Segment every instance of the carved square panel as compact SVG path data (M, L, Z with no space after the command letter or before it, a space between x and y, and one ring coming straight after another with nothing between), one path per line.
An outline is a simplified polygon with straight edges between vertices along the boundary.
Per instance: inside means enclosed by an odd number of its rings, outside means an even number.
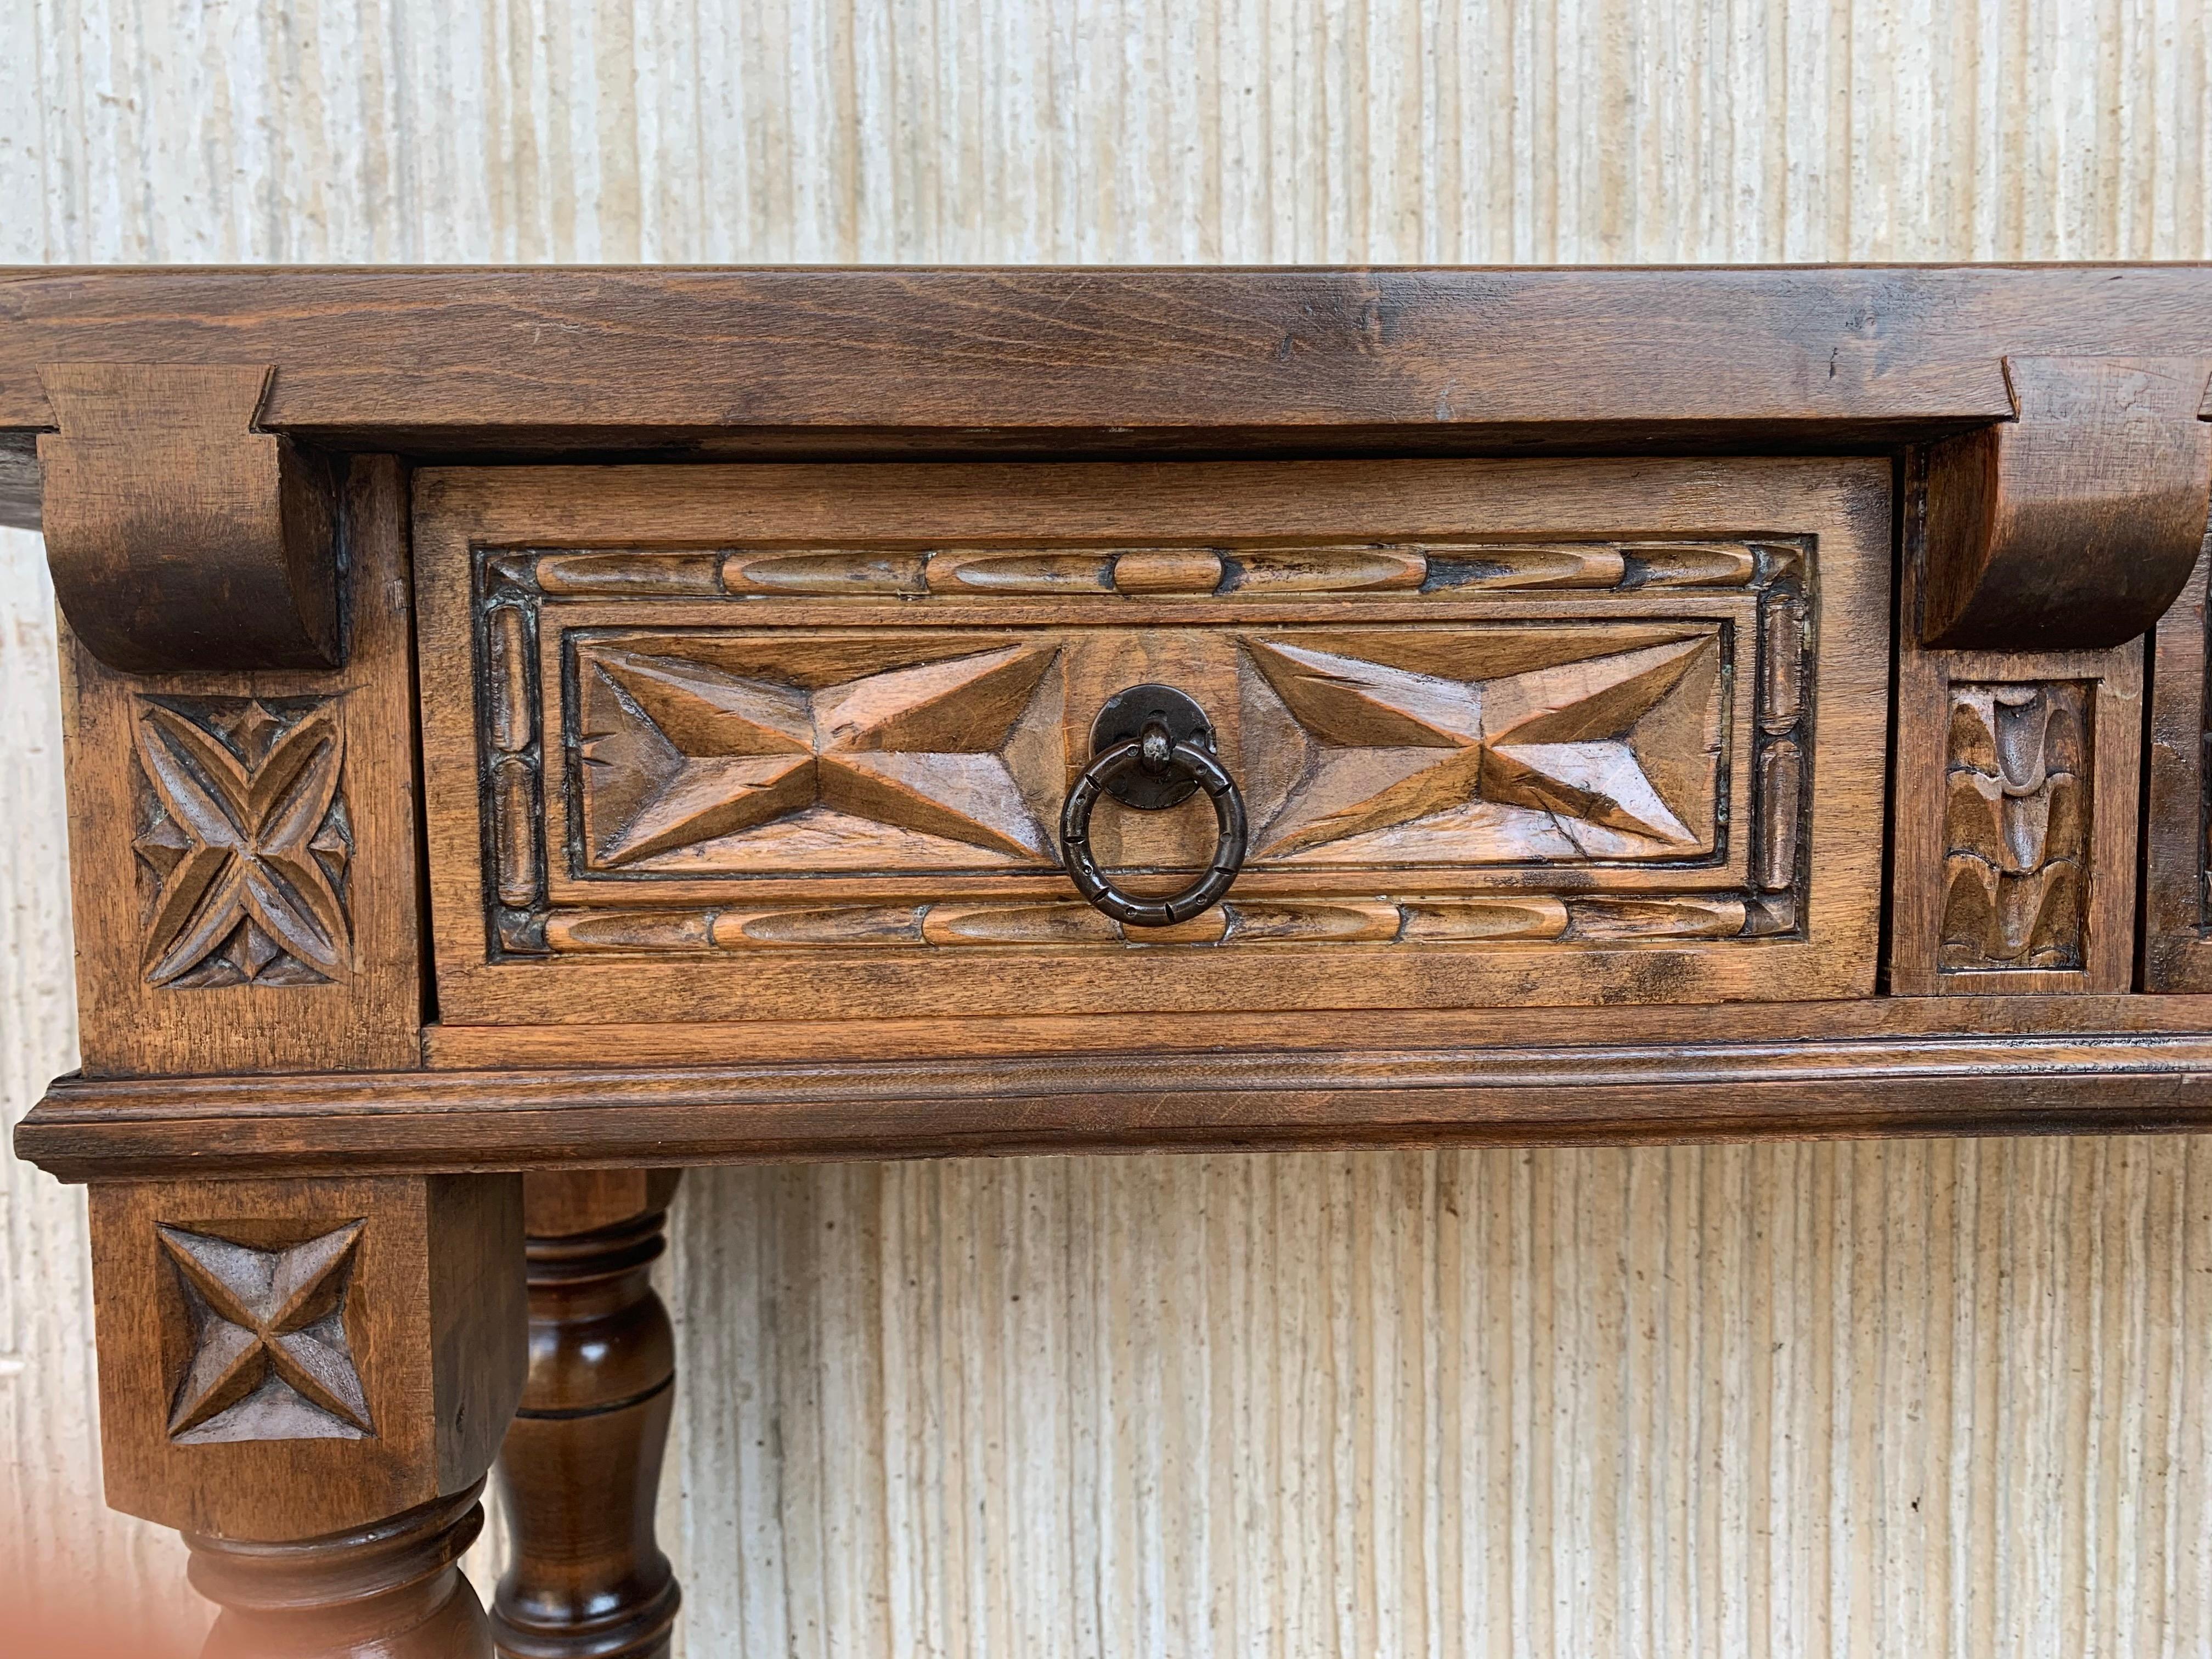
M352 958L348 888L354 842L343 793L344 732L331 698L139 697L135 700L137 775L136 851L144 932L143 974L148 986L186 988L256 982L272 985L319 983L344 975Z
M174 1291L183 1300L190 1339L174 1378L168 1433L178 1443L364 1437L374 1431L346 1316L363 1220L357 1218L286 1242L246 1242L216 1226L157 1224L155 1232L174 1273Z
M527 1364L520 1180L517 1176L331 1176L306 1180L123 1181L94 1183L88 1200L106 1496L111 1505L176 1527L252 1536L309 1536L374 1522L465 1484L489 1464L518 1401Z

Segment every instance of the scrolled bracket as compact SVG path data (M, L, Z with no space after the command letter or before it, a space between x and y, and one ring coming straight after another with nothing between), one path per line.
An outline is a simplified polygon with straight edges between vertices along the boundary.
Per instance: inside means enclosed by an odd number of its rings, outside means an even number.
M2185 586L2205 532L2212 466L2212 428L2204 419L2212 358L2193 357L2007 357L2002 364L2016 418L1937 443L1929 453L1925 580L1918 629L1921 642L1932 647L2022 650L2109 648L2148 632Z
M59 430L40 436L44 527L58 598L71 628L100 661L125 672L337 668L343 659L333 473L322 459L255 426L275 371L270 366L76 363L44 367L40 373Z

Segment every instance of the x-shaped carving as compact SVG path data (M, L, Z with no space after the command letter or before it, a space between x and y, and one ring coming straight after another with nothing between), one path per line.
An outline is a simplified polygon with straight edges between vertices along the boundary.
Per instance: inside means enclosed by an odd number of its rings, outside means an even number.
M248 705L234 733L244 754L173 708L143 702L137 732L139 760L162 811L137 841L137 849L161 876L145 944L144 971L150 984L165 985L183 977L220 949L241 925L260 930L268 942L241 952L240 972L252 979L281 951L328 977L342 970L349 934L344 908L325 860L341 866L350 848L328 822L343 763L343 731L329 708L316 708L289 726L261 702Z
M1284 856L1480 800L1545 811L1571 839L1578 824L1686 847L1698 839L1661 796L1626 734L1684 678L1710 637L1699 636L1589 657L1535 670L1461 680L1274 641L1249 641L1251 656L1295 718L1322 745L1310 772L1263 830L1258 853Z
M814 690L737 675L682 657L614 649L594 653L590 666L615 694L620 719L598 720L580 743L586 765L642 778L647 787L622 821L593 826L593 856L602 866L621 867L821 805L856 817L1005 853L1040 857L1045 851L1037 825L1000 751L1054 653L1050 644L1016 645L866 676Z
M328 1436L367 1435L373 1431L363 1389L349 1347L342 1316L363 1222L357 1220L289 1248L264 1249L172 1226L158 1227L158 1238L184 1284L194 1327L194 1348L173 1403L169 1431L179 1437L209 1429L215 1419L270 1392L289 1390L289 1411L265 1414L300 1420L301 1402L335 1421L320 1431ZM278 1437L248 1432L235 1437ZM295 1426L283 1437L303 1437Z

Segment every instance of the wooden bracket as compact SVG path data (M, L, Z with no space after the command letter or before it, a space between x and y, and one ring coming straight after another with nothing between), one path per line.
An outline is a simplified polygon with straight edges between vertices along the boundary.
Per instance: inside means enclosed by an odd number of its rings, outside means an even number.
M2205 531L2212 472L2212 427L2203 419L2212 358L2006 357L2003 365L2016 418L1936 444L1929 453L1927 579L1919 620L1921 642L1936 647L2014 650L2091 649L2113 647L2148 632L2185 585Z
M44 478L44 526L58 597L72 629L103 663L127 672L338 667L343 657L332 477L327 465L284 437L254 429L275 370L272 367L75 363L42 368L40 375L60 429L38 440Z

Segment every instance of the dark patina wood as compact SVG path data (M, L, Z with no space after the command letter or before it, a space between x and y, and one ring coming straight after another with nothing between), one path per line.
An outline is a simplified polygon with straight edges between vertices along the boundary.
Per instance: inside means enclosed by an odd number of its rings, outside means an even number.
M663 1249L663 1229L678 1171L603 1171L533 1175L525 1180L532 1364L529 1379L501 1452L497 1474L516 1552L495 1595L492 1613L499 1650L514 1659L649 1659L665 1652L681 1597L670 1565L655 1541L653 1510L675 1386L672 1330L648 1273Z
M648 1656L665 1648L678 1595L651 1522L673 1383L669 1326L647 1277L679 1164L985 1153L2195 1129L2212 1121L2204 537L2212 448L2212 267L1613 270L0 271L0 520L46 526L61 602L84 1062L16 1130L19 1152L90 1184L110 1500L188 1532L222 1654ZM1115 921L1073 886L1057 825L1100 710L1139 682L1173 684L1199 708L1249 823L1226 900L1168 927ZM1085 844L1139 903L1190 884L1213 854L1214 821L1197 799L1154 814L1097 804ZM489 1619L453 1568L500 1443L515 1552Z

